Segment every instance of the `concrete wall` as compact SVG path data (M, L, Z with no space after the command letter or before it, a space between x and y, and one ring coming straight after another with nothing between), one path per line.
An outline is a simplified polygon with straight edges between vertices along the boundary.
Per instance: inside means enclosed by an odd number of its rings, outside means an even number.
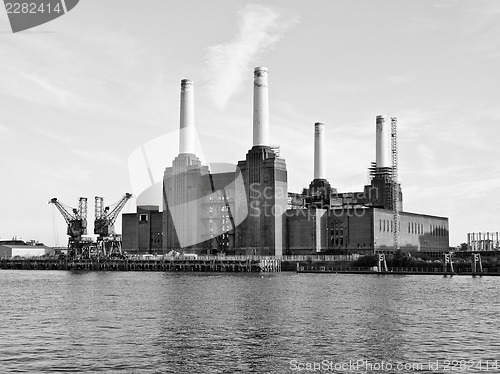
M246 160L238 163L239 172L243 179L245 187L243 191L237 191L235 205L237 209L247 210L248 214L240 225L235 228L235 253L245 255L255 254L260 255L282 255L286 246L286 225L284 216L287 206L288 192L286 164L284 160L278 158L270 148L265 146L255 146L247 153Z
M0 245L0 257L8 257L6 258L18 256L23 257L34 257L43 256L47 254L54 254L54 249L49 247L41 246L31 246L9 245Z
M375 251L388 252L393 252L393 211L375 208L357 208L353 209L337 208L326 212L323 219L318 220L312 209L296 210L287 210L287 254L313 254L319 249L325 251L368 254ZM447 251L449 247L448 222L447 218L403 212L400 215L400 248L407 251Z
M291 254L295 255L300 254L310 254L313 252L315 235L315 226L310 215L311 211L308 209L291 209L286 212L286 218L287 226L286 230L288 234L287 241L287 247L286 254Z
M156 211L151 212L150 230L149 234L150 236L149 249L148 247L149 252L159 254L163 252L163 239L162 230L163 220L163 216L162 212Z
M329 212L328 222L329 232L329 249L338 252L369 251L373 251L372 218L373 214L371 209L362 208L348 209L334 209Z
M326 251L329 245L328 230L328 211L324 209L316 209L291 209L286 211L286 232L288 233L286 243L286 251L284 254L294 255L305 254L309 254Z
M192 253L202 254L211 253L232 253L234 246L234 226L238 221L235 217L235 190L238 186L234 165L232 167L232 171L210 173L208 167L200 165L198 159L181 154L174 162L174 167L166 169L164 177L164 205L163 234L166 250L182 250ZM223 165L227 169L229 165ZM243 180L239 183L243 186Z
M400 235L399 242L401 250L412 251L447 251L449 248L449 231L448 218L404 212L400 212ZM394 243L392 222L393 218L392 211L380 209L374 209L374 225L375 249L378 251L392 251Z
M193 154L180 154L174 160L171 167L166 168L164 175L164 208L163 206L164 216L163 240L168 251L190 248L199 248L201 243L207 239L208 224L204 210L204 198L211 189L208 167L202 165L199 159Z
M12 257L12 248L8 246L2 245L0 245L0 258L8 258Z
M139 253L146 253L150 251L151 245L151 230L152 212L146 209L142 209L138 206L137 213L137 218L138 246L137 248Z
M163 249L162 241L163 215L157 206L137 206L137 213L125 214L122 215L122 248L129 253L162 253Z
M126 251L137 251L139 247L138 242L138 217L136 213L128 213L126 214L122 214L122 249Z

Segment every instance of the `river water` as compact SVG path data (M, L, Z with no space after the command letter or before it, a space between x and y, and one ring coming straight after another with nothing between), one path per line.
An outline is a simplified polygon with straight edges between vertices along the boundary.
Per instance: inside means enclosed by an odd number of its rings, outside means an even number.
M500 278L488 277L397 276L277 273L273 274L215 274L143 272L112 272L12 271L2 270L0 274L0 372L52 373L56 372L165 373L290 373L298 372L395 373L500 372Z

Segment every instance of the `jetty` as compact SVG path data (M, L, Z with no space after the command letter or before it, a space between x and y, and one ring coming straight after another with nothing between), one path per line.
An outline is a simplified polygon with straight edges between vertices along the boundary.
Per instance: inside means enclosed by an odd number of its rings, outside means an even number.
M483 269L475 271L470 268L459 268L452 270L445 270L439 267L433 268L418 268L390 267L386 269L380 269L377 267L350 267L320 266L312 264L297 263L296 273L303 273L328 274L359 274L382 275L424 275L463 276L500 276L500 269Z
M138 256L134 258L97 258L93 259L85 258L78 259L32 258L20 258L0 259L0 269L37 270L76 270L99 271L150 271L195 272L281 272L281 260L270 257L232 256L162 257L144 257Z

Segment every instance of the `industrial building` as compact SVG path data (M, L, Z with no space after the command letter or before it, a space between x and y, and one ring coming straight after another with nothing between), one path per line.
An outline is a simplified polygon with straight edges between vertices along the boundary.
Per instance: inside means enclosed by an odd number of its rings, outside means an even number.
M159 206L144 206L137 206L137 213L127 214L122 214L122 248L129 253L161 253L163 246L163 213L159 211Z
M49 255L54 253L54 249L41 244L39 244L33 241L26 243L21 240L0 240L0 258L10 258L18 256L21 257L37 257L42 256Z
M375 252L382 253L394 253L394 232L392 211L373 207L364 208L333 209L303 209L287 211L287 229L288 235L287 254L338 253L351 253L370 254ZM412 252L426 252L449 251L448 228L448 218L404 212L400 212L400 248L405 251Z
M499 232L484 232L482 233L467 233L467 251L500 251L500 239Z
M165 170L163 180L163 211L159 212L158 208L139 206L136 214L123 214L123 249L129 252L165 253L171 250L202 254L270 255L334 253L393 253L395 246L407 251L432 252L449 250L448 218L407 212L403 211L403 192L397 180L397 170L394 166L394 135L384 116L378 115L375 122L376 148L376 160L370 169L371 183L357 192L340 192L326 179L325 140L325 123L314 123L314 177L309 186L299 193L288 192L286 163L269 141L269 125L268 68L258 67L254 70L253 126L253 144L243 160L232 166L202 165L195 153L194 140L194 83L186 79L181 81L179 154ZM395 221L399 230L395 236Z
M339 193L326 179L324 148L325 124L315 123L315 153L314 178L309 187L300 194L294 194L290 199L287 214L287 254L334 253L394 253L394 203L399 214L399 247L406 251L426 252L449 251L448 218L405 212L403 208L403 193L399 183L393 188L393 171L391 159L391 132L384 116L378 115L376 119L376 160L370 169L371 183L358 192Z
M288 198L286 161L281 159L270 146L269 123L268 76L267 68L257 67L254 71L253 144L253 146L248 152L245 160L238 162L237 173L243 177L244 187L236 190L236 210L247 210L247 216L241 223L235 227L235 247L233 251L237 254L248 255L253 254L282 256L286 250L285 212Z

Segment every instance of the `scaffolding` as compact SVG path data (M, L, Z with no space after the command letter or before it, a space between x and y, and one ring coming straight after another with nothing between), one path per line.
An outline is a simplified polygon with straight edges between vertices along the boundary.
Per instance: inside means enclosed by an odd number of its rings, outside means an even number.
M397 130L397 117L391 117L391 140L392 162L392 184L391 182L392 189L391 193L392 201L393 221L394 247L395 252L400 249L399 240L400 225L399 206L399 199L398 176L398 153Z

